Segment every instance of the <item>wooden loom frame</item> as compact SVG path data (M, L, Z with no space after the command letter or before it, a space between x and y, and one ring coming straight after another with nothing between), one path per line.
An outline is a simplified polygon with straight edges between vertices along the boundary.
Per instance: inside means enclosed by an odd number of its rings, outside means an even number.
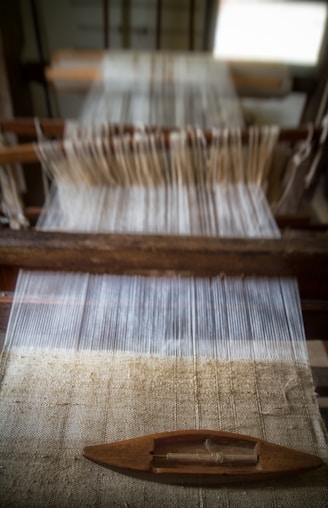
M43 270L87 271L92 273L165 274L216 276L224 273L229 275L283 277L290 276L297 278L300 290L305 327L308 339L326 339L326 332L328 325L328 239L315 237L301 238L263 239L234 239L165 235L52 233L32 230L26 231L16 231L0 230L0 289L4 291L13 291L19 268ZM36 154L33 144L27 144L0 149L0 162L9 163L16 161L30 162L35 160ZM8 119L0 121L0 128L6 131L27 136L36 136L35 123L33 119ZM308 127L301 127L294 129L282 129L279 139L293 143L308 139ZM64 125L62 120L46 120L39 121L44 135L62 137ZM312 142L317 143L321 135L321 128L315 128ZM0 299L0 303L11 303L11 296L4 294ZM244 142L248 141L248 131L244 130L242 136ZM134 129L128 126L123 129L130 134ZM206 132L206 139L210 142L212 133ZM121 132L123 127L117 127L117 132ZM169 130L165 134L168 139Z
M12 290L18 267L41 269L87 270L92 272L129 273L189 273L214 275L223 272L234 274L267 274L267 270L273 275L295 275L300 283L303 315L307 338L311 339L326 338L328 305L328 297L324 289L328 287L327 270L327 260L328 244L321 239L305 240L294 239L273 241L259 240L221 240L214 242L195 238L153 237L138 235L82 235L54 234L32 231L12 232L0 231L0 289ZM0 310L5 304L11 305L12 295L0 295ZM61 134L48 131L46 120L41 122L42 131L51 136L57 136ZM16 128L16 134L29 135L25 130L18 132L22 124ZM320 136L319 128L315 133L315 138ZM50 121L53 128L55 122Z

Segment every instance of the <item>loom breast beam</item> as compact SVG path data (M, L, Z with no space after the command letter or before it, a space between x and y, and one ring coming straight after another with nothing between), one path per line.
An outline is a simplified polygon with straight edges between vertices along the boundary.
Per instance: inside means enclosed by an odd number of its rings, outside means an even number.
M90 460L100 465L124 474L145 480L183 485L210 486L214 487L230 483L256 481L271 479L284 475L298 474L321 467L324 463L319 457L280 446L258 439L247 436L219 431L195 430L156 434L114 443L85 447L82 454Z
M328 300L328 242L326 238L260 239L225 239L165 235L115 234L50 233L38 231L0 231L0 265L2 274L19 268L51 270L55 269L71 271L89 271L93 273L151 273L164 274L165 272L213 276L221 273L232 274L255 275L273 277L293 276L297 278L302 299L313 300Z

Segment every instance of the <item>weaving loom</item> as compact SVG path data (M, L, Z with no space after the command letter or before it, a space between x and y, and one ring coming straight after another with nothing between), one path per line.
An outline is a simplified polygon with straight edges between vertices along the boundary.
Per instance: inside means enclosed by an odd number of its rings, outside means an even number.
M295 506L325 506L328 494L326 468L299 478L249 487L223 488L219 490L189 489L138 482L86 463L79 454L85 445L175 429L204 428L220 429L254 435L274 442L314 453L327 460L326 434L317 407L307 356L297 285L293 279L219 276L223 272L229 272L227 259L221 266L215 237L212 251L209 236L235 236L277 238L279 233L260 187L269 157L264 156L258 170L241 160L241 135L237 130L213 133L212 146L206 146L200 130L191 133L191 148L184 133L171 135L168 149L151 151L154 140L151 134L137 132L132 144L143 161L143 175L151 191L155 189L153 211L160 200L161 174L153 173L156 162L172 185L162 201L166 214L177 198L182 199L181 215L190 214L179 230L174 230L176 213L165 225L162 210L148 229L144 227L148 209L135 219L132 206L124 222L100 220L99 210L106 220L112 207L99 204L99 191L93 197L94 215L87 209L81 224L74 217L81 213L70 205L71 188L81 179L79 173L67 173L67 162L81 160L80 170L90 181L90 175L98 181L99 172L93 170L106 162L106 174L112 178L122 175L118 158L131 138L117 137L114 154L82 149L84 159L77 156L78 142L72 138L66 140L66 157L57 145L40 145L38 152L43 163L55 178L58 192L39 223L39 228L80 231L132 232L196 234L195 244L206 246L202 263L186 276L193 262L184 258L195 249L188 238L168 237L167 244L181 253L160 257L162 237L149 237L156 247L148 270L159 268L162 272L152 277L139 275L148 263L141 258L129 266L129 261L115 259L115 236L112 237L112 266L106 266L106 272L129 271L129 276L22 272L19 277L2 360L2 414L6 415L1 427L2 441L4 504L69 506L94 505L127 506L216 506L261 506L265 503ZM82 257L91 254L90 265L97 262L96 242L101 253L101 235L90 238L75 234L77 243L85 238L90 250L82 251ZM126 164L135 176L139 168L133 152L124 155ZM125 250L123 236L116 247L116 256ZM115 185L124 189L130 185L114 178ZM163 270L182 272L182 277L165 274ZM13 253L9 248L3 262L8 264ZM140 236L140 243L147 251L147 237ZM89 201L93 194L88 186L84 191ZM251 160L249 151L255 150L251 143L244 161ZM225 154L223 165L218 163L219 154ZM191 210L196 202L198 207L194 217ZM25 266L37 262L27 258ZM263 154L263 147L260 142L256 148ZM131 194L122 202L131 203ZM88 171L91 158L95 165ZM159 152L161 161L153 159ZM103 147L106 129L101 138Z

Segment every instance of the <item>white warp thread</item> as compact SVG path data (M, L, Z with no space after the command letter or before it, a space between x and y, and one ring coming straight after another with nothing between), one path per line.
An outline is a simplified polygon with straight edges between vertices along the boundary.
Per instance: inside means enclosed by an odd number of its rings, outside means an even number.
M39 145L38 152L43 165L54 179L56 186L38 222L39 229L99 232L119 232L173 234L231 237L279 237L279 232L262 190L267 178L279 132L275 127L252 131L249 148L243 150L240 130L234 129L220 131L214 128L212 144L208 146L201 130L188 131L192 141L189 147L187 132L172 132L170 136L170 149L164 147L164 139L161 133L136 132L133 136L116 136L113 140L115 152L108 146L109 126L105 124L71 124L65 142L65 154L53 143Z
M273 279L225 277L207 278L181 278L126 276L101 276L86 274L23 272L19 276L5 343L5 349L21 347L28 348L132 352L138 354L185 357L205 357L224 360L288 361L307 362L307 354L297 285L293 279Z
M227 64L203 53L186 53L162 52L158 53L112 51L105 55L101 63L103 79L95 82L84 104L81 117L85 122L104 121L114 124L133 125L142 124L163 127L185 127L189 125L196 125L202 128L237 126L243 124L241 110Z

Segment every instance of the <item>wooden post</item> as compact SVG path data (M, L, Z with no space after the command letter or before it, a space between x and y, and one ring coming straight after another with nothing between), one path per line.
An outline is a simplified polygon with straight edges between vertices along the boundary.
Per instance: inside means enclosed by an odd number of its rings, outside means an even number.
M104 44L104 48L105 50L109 49L110 44L109 41L109 0L103 0L103 26Z
M195 29L194 25L195 13L195 2L194 0L190 0L189 5L189 49L190 51L194 51L194 33Z
M162 0L157 0L156 15L156 50L159 50L161 47L161 26L162 6Z

